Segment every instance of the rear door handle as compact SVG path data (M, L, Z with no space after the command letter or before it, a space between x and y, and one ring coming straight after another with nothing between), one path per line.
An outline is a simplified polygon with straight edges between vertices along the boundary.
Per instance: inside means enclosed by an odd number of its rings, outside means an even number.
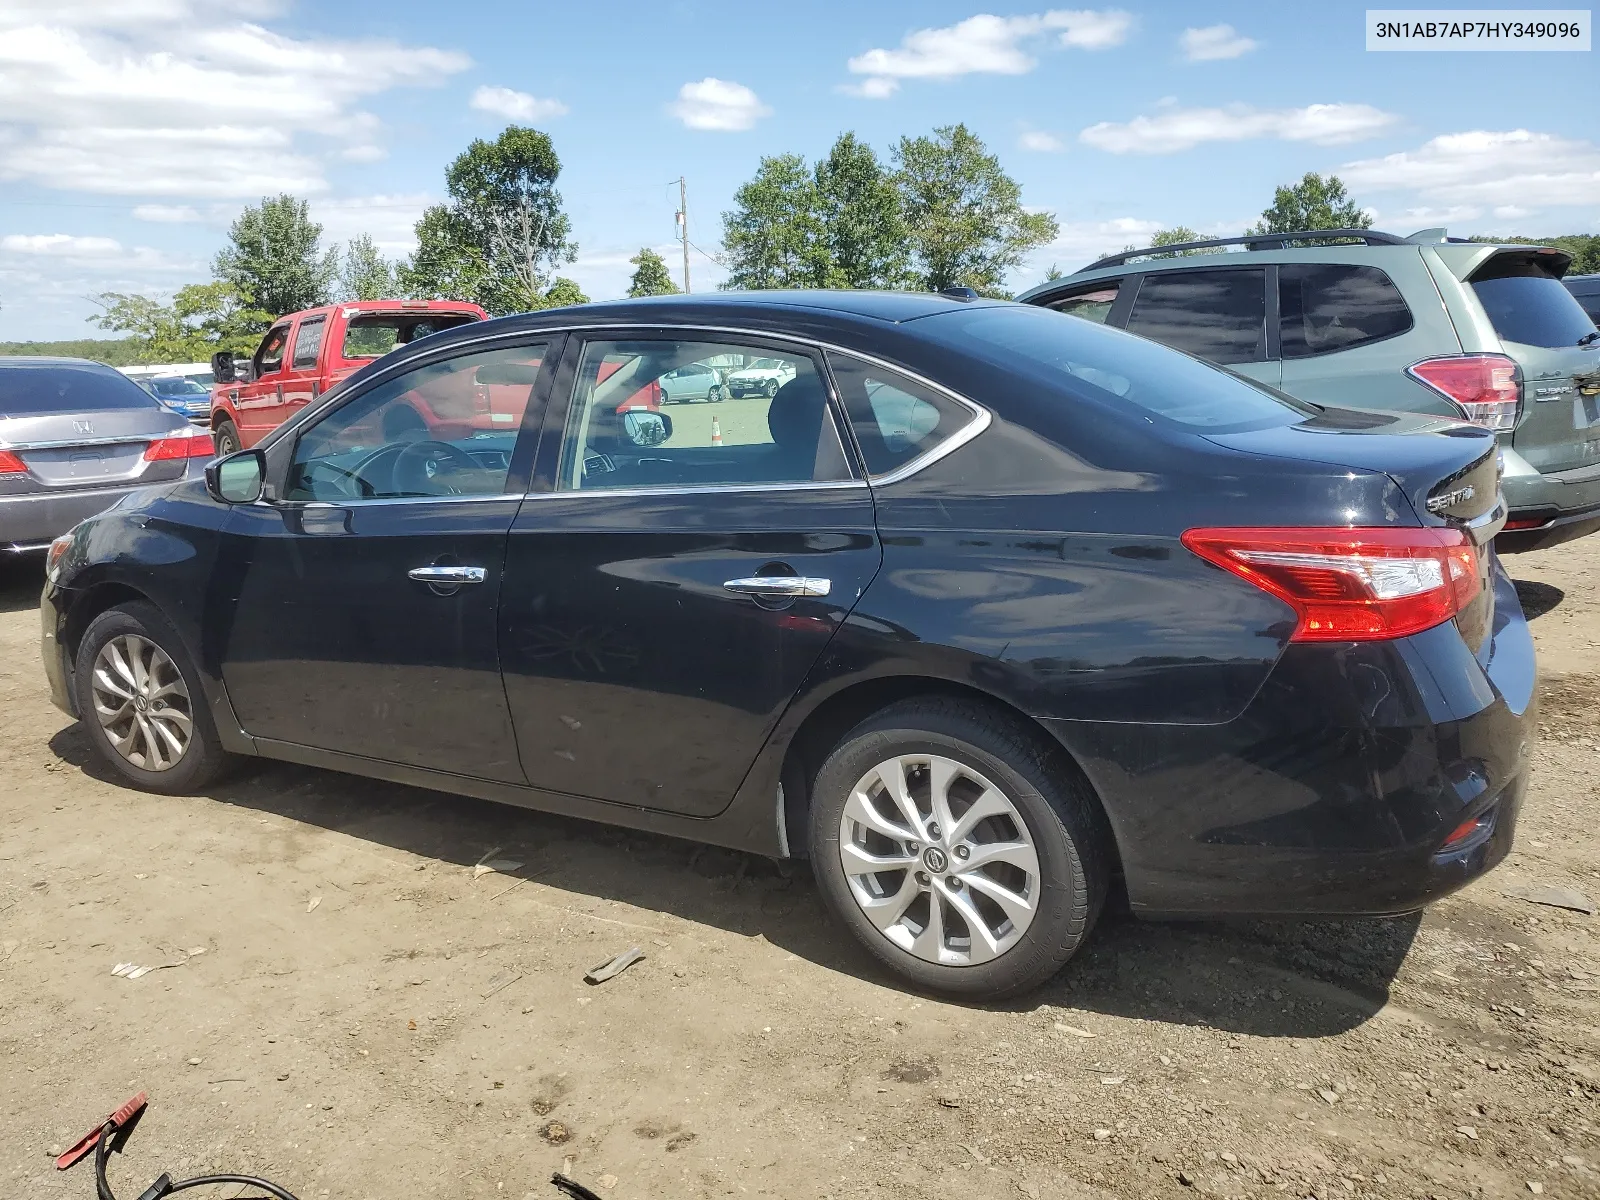
M486 581L486 568L473 566L434 565L410 569L407 574L409 578L416 581L437 585L481 584Z
M826 597L831 589L831 580L826 578L798 576L760 576L731 579L722 585L726 590L751 595L777 597Z

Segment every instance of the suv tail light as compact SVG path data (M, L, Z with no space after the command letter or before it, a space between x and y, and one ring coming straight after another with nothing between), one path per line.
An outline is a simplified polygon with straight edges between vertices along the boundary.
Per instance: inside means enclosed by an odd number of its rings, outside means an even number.
M1413 527L1409 528L1232 528L1190 529L1180 539L1191 551L1290 604L1298 616L1290 641L1367 641L1405 637L1451 620L1477 597L1480 586L1477 548L1463 532L1454 529Z
M1406 369L1409 375L1460 405L1469 421L1496 432L1508 432L1514 429L1521 414L1520 369L1515 361L1503 355L1484 354L1442 357L1423 360Z
M26 474L28 470L27 466L14 452L7 450L0 450L0 476L20 474Z
M179 459L200 458L211 458L216 454L213 436L209 431L197 429L175 436L157 439L147 445L143 455L144 460L148 462Z

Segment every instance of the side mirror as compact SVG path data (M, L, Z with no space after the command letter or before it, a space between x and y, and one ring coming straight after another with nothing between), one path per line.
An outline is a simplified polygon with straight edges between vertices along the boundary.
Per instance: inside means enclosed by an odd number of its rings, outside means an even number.
M234 381L234 366L232 353L224 351L213 355L211 359L212 372L214 381L218 383L225 383Z
M259 500L263 493L266 463L263 452L257 449L249 449L209 463L205 469L206 487L213 499L225 504L247 504Z
M255 377L254 362L249 359L233 359L231 366L231 382L250 383Z
M671 418L662 413L646 410L630 410L624 414L624 433L632 444L639 447L650 447L662 445L672 436Z

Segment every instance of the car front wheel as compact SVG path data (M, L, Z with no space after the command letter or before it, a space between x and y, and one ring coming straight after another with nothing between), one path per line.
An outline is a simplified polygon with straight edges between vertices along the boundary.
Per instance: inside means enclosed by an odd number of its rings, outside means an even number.
M224 457L237 453L241 448L240 438L236 428L230 420L225 418L217 422L214 431L214 440L217 456Z
M997 712L955 700L933 699L899 702L855 727L839 742L818 773L813 792L810 839L813 868L828 905L874 957L898 974L928 990L971 999L994 1000L1029 990L1052 976L1072 957L1092 927L1104 900L1108 871L1105 833L1089 788L1061 758L1042 754L1030 733Z
M722 401L724 397L723 388L719 385L714 385L708 390L707 399L709 403L717 403Z
M100 758L125 780L145 790L177 794L197 791L215 779L228 763L191 660L174 628L152 604L132 601L102 613L87 626L76 655L74 684L78 710Z

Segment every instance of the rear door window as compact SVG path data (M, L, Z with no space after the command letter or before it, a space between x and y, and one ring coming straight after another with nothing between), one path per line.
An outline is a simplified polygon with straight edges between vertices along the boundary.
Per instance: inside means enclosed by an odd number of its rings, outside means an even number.
M932 452L979 417L973 409L900 373L845 353L828 351L828 362L838 385L870 477L881 477L903 468Z
M295 338L292 365L295 370L313 369L317 366L326 319L319 317L301 322Z
M1279 267L1280 351L1284 359L1308 357L1352 348L1393 337L1410 329L1414 321L1403 296L1385 272L1373 267L1332 264L1290 264Z
M1126 329L1191 354L1224 365L1266 360L1266 311L1265 272L1261 269L1196 270L1146 275L1136 295Z
M1546 348L1573 346L1596 329L1595 323L1558 278L1524 255L1501 255L1492 259L1471 278L1471 285L1498 335L1506 341Z
M1077 291L1063 298L1051 301L1048 306L1056 311L1101 323L1106 323L1115 304L1124 280L1110 280L1101 282L1090 289Z

